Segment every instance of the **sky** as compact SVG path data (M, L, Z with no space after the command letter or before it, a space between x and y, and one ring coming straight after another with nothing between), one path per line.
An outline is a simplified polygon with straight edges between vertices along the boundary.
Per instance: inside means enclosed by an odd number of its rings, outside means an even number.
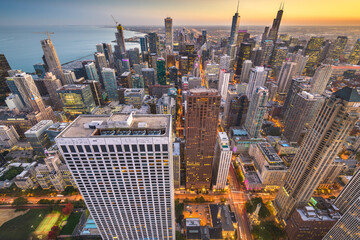
M236 12L237 0L0 0L0 25L114 25L111 15L115 17L117 21L125 26L144 25L163 25L164 18L170 15L174 20L174 25L230 25L232 16ZM360 0L286 0L282 25L331 25L360 26ZM282 0L240 0L239 12L241 17L240 24L245 25L271 25Z

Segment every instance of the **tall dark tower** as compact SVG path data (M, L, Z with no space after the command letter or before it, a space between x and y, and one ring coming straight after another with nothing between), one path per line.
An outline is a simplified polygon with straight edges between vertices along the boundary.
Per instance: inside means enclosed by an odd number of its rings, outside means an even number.
M116 38L117 44L120 48L120 52L123 53L127 52L126 51L125 47L125 43L123 31L123 26L120 24L118 24L117 27Z
M232 22L230 37L230 41L229 42L230 46L236 42L237 32L239 26L240 18L238 11L239 5L239 0L238 0L237 11L233 17Z
M273 40L274 44L276 42L278 35L278 33L282 18L283 15L284 3L282 3L275 19L274 18L273 24L271 28L267 39L269 40Z

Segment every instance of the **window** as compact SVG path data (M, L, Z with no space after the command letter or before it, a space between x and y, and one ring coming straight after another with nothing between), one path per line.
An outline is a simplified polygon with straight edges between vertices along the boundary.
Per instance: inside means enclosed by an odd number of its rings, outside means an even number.
M132 150L133 152L137 152L138 150L137 145L132 145Z
M88 152L92 152L90 146L88 145L83 146L85 147L87 153Z
M148 146L147 144L147 150L150 152L154 151L153 150L153 146L149 144Z
M77 148L79 152L84 152L83 149L84 148L80 145L77 145Z
M116 145L117 152L122 152L122 148L121 145Z
M155 150L156 152L160 152L161 150L160 149L160 145L158 144L155 145Z
M111 152L115 152L114 146L112 145L108 145L109 151Z
M140 147L140 152L145 152L145 145L139 145Z
M97 145L93 145L94 152L99 152L99 149Z
M67 146L61 146L62 150L64 153L68 153L68 151L66 147Z
M75 150L74 146L70 145L69 147L71 152L73 152L73 153L77 151Z
M168 145L167 144L164 144L162 145L163 151L168 151Z
M130 146L128 145L124 145L125 152L130 152Z
M102 153L103 152L107 152L106 146L104 145L100 145Z

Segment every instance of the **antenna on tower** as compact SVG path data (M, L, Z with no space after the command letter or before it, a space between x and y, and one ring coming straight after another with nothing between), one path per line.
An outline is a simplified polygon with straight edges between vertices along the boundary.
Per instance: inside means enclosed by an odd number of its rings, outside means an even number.
M240 0L238 0L237 8L237 12L238 14L239 4Z

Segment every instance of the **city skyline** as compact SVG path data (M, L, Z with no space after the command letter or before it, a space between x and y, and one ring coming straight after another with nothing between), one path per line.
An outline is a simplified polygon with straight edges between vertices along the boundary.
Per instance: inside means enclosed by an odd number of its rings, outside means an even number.
M80 0L75 2L67 0L50 4L43 4L43 0L35 0L30 2L22 0L11 2L4 2L0 3L0 18L3 26L28 25L113 25L112 15L124 25L133 26L143 25L144 21L148 25L163 26L163 18L170 16L175 19L174 26L183 25L230 25L231 17L236 11L237 5L237 1L233 0L226 0L221 3L221 10L219 13L219 2L214 0L206 1L201 0L196 2L188 0L179 2L171 1L155 0L150 2L142 0L137 0L129 2L110 0L100 2L92 0L88 1ZM296 0L286 0L284 8L286 12L283 20L282 25L299 25L297 26L310 25L316 26L325 25L329 26L336 25L353 26L360 25L360 18L357 12L360 2L353 0L344 0L340 6L338 0L320 1L314 2L310 0L303 0L300 5ZM278 0L269 1L263 0L252 1L248 0L242 0L239 7L240 25L270 25L273 18L274 11L278 9L282 1ZM58 14L52 14L55 10ZM11 18L11 23L7 20ZM16 20L14 17L16 13Z

